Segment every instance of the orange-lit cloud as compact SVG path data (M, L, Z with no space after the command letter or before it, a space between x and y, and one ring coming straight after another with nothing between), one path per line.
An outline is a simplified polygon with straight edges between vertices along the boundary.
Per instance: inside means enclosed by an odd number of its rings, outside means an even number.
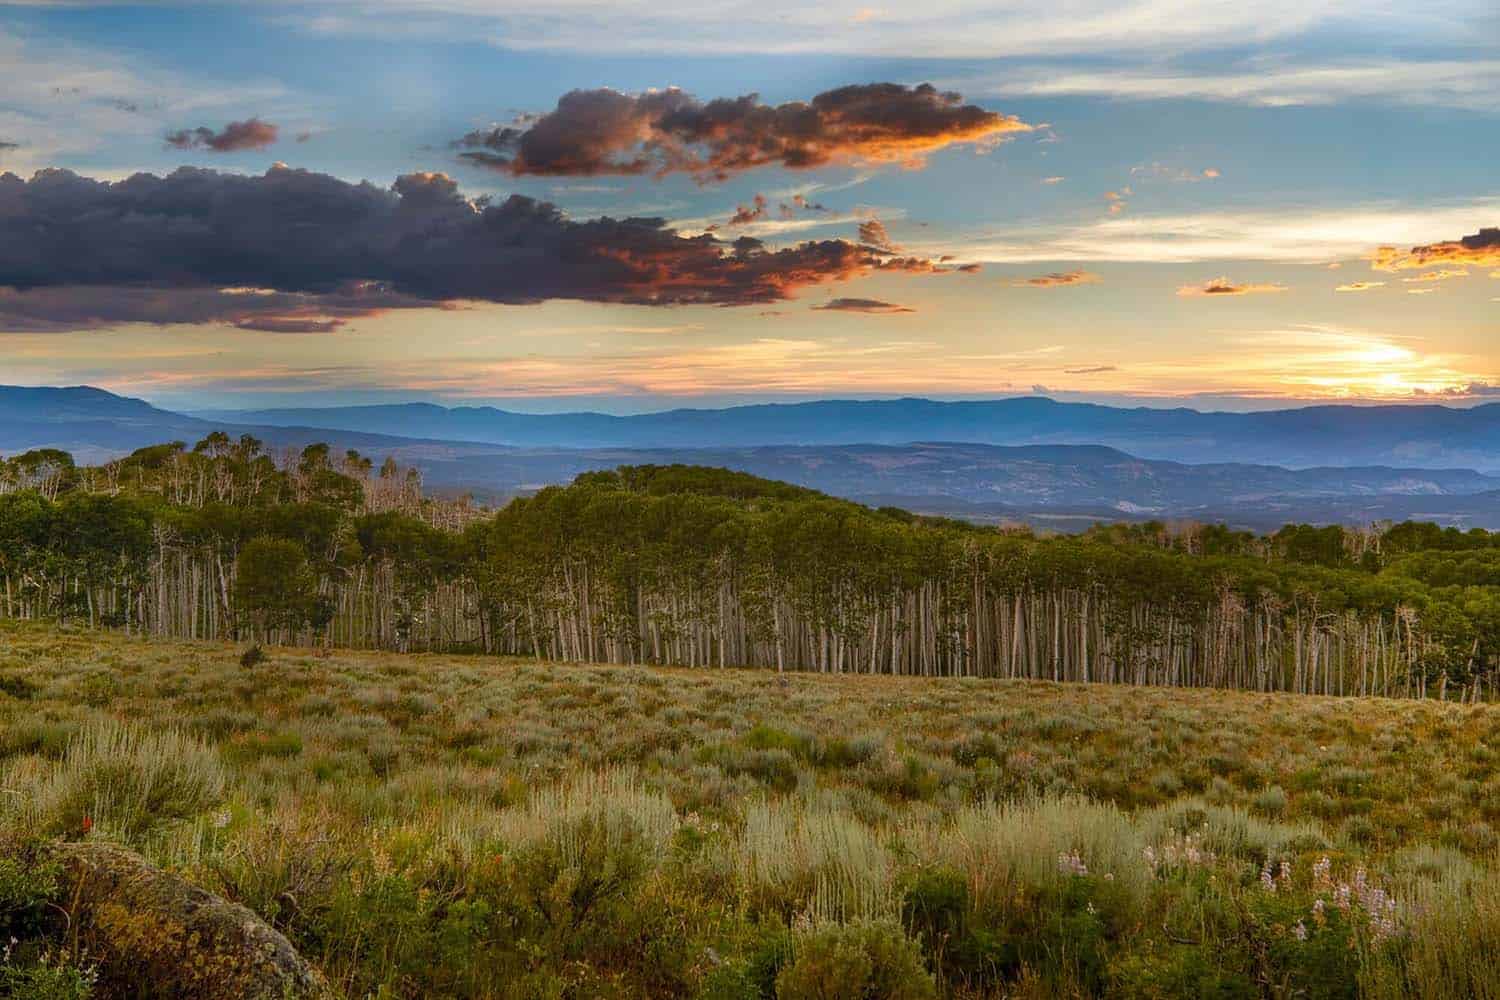
M1345 293L1361 292L1371 290L1385 286L1386 282L1382 281L1357 281L1337 286L1335 291Z
M1031 128L1018 119L963 102L962 96L924 84L914 87L891 83L845 86L816 95L811 101L766 106L755 94L704 102L676 88L631 95L607 89L571 91L560 99L555 109L530 121L470 133L456 142L466 160L513 175L579 176L687 173L701 181L722 180L744 171L773 164L796 170L835 164L895 164L919 168L929 155L954 144L987 145Z
M138 342L126 345L111 338L97 338L99 380L119 389L140 391L150 385L220 386L253 391L300 385L309 390L379 386L456 395L626 395L640 393L682 396L730 393L986 393L1020 391L1064 377L1086 380L1091 390L1163 397L1200 393L1299 399L1371 399L1464 398L1500 384L1494 361L1435 349L1422 339L1335 328L1315 327L1243 333L1217 343L1138 353L1125 368L1085 358L1071 364L1062 362L1062 347L979 354L954 351L932 341L887 339L855 340L795 333L737 338L712 345L685 340L649 345L623 343L580 350L565 337L537 337L525 352L456 353L414 359L406 350L380 360L314 360L319 338L300 338L270 360L251 336L230 334L210 348L163 334L157 342L176 353L154 357ZM216 351L238 345L246 364L227 370ZM396 313L376 323L390 334L408 328L408 319ZM895 318L864 324L868 328L908 329L912 325ZM379 329L363 333L364 342L380 341ZM181 351L204 351L188 358Z
M1179 297L1227 297L1267 293L1279 293L1287 290L1284 285L1268 283L1253 283L1239 284L1226 277L1218 277L1197 285L1181 286L1176 293Z
M1469 276L1470 271L1460 268L1444 268L1437 270L1424 272L1419 275L1401 279L1405 283L1431 283Z
M1018 285L1041 288L1064 287L1084 284L1097 283L1100 279L1099 275L1080 269L1063 272L1053 272L1021 280L1015 283Z
M180 149L202 149L214 152L223 153L265 148L276 143L280 129L274 124L255 117L244 121L231 122L219 131L203 126L171 132L166 137L167 144Z
M1430 350L1422 340L1333 327L1305 327L1246 335L1214 354L1177 361L1132 363L1131 373L1141 377L1143 385L1171 391L1201 391L1205 388L1240 395L1261 395L1340 399L1411 399L1426 396L1465 396L1471 386L1494 383L1496 373L1474 358Z
M750 206L740 205L727 223L728 227L740 227L748 225L765 217L768 210L768 202L764 195L756 193Z
M1421 269L1441 265L1463 267L1467 265L1486 267L1500 265L1500 227L1481 228L1478 233L1457 240L1417 246L1404 250L1391 246L1379 247L1370 258L1374 269L1388 271Z
M858 241L862 244L886 252L899 252L900 248L891 238L889 233L884 224L878 219L873 218L862 222L858 226Z

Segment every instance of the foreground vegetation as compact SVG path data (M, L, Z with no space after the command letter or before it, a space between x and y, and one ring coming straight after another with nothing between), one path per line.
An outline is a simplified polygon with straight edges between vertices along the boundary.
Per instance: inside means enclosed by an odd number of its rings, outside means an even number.
M113 840L266 918L347 997L698 998L702 1000L1045 997L1495 997L1500 986L1499 709L1485 705L992 680L872 677L538 664L527 660L273 648L260 663L230 643L179 643L13 622L0 624L0 933L16 939L0 969L0 997L146 995L149 983L121 984L71 944L47 844Z
M62 452L37 451L0 463L0 616L60 620L161 637L260 639L307 646L486 652L586 662L745 666L841 673L995 677L1421 697L1477 702L1493 696L1500 655L1500 535L1413 523L1358 530L1291 525L1269 538L1196 523L1099 526L1080 537L1041 538L865 507L730 471L687 467L637 467L588 474L492 513L423 496L416 474L320 446L272 457L253 439L215 434L191 448L162 444L100 467L79 468Z

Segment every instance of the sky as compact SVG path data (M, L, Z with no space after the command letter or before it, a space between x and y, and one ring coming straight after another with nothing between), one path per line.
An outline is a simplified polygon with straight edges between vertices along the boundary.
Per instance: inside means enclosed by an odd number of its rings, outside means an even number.
M412 400L622 412L767 400L908 395L966 399L1040 393L1056 398L1246 410L1317 401L1500 402L1500 8L1490 0L1397 3L1330 0L1054 0L1048 3L659 0L649 3L376 0L116 3L0 1L0 384L97 386L179 409L309 406Z

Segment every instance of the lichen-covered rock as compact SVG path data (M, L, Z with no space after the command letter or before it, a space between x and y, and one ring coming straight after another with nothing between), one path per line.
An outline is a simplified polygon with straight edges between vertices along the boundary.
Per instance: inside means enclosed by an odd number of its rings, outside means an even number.
M63 866L63 898L80 943L99 965L103 993L200 1000L329 1000L333 996L315 970L302 960L288 940L247 908L227 901L153 866L133 852L102 842L77 842L56 845L55 855Z

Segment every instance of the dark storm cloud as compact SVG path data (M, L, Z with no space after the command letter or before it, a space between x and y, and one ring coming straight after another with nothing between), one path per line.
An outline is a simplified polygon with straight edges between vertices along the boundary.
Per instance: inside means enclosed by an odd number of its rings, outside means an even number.
M799 170L835 163L896 163L919 167L927 155L952 144L989 143L1030 128L1018 119L963 102L961 95L931 87L878 83L843 87L816 95L811 101L766 105L755 94L704 102L676 88L633 95L606 89L572 91L561 97L555 109L528 122L470 133L456 142L466 159L513 175L584 176L688 173L701 181L722 180L742 171L772 164Z
M168 145L181 149L202 149L223 153L265 148L275 143L280 132L277 125L254 118L240 122L231 122L218 132L204 126L169 133L165 139Z
M441 174L406 174L387 189L278 165L255 178L185 167L163 178L143 173L118 182L97 181L62 170L40 171L29 182L11 174L0 175L0 295L0 329L80 328L115 322L230 322L249 328L316 332L358 315L461 300L527 304L556 298L618 303L739 305L780 301L803 287L879 272L940 273L956 270L919 257L904 257L841 240L812 241L776 250L746 236L729 243L710 235L685 237L655 218L570 220L549 204L516 195L498 203L464 198L453 180Z

